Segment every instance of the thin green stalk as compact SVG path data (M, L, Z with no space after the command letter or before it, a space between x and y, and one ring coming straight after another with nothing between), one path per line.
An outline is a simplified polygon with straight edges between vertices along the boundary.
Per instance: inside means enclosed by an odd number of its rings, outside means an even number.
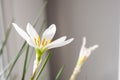
M26 72L26 67L28 58L29 48L29 44L27 47L25 58L24 62L24 66L23 71L22 80L24 80Z
M48 53L48 54L40 70L37 75L35 80L39 80L39 78L44 69L46 65L46 64L50 58L51 54L52 53Z
M16 56L14 61L13 62L10 68L10 70L7 76L7 80L10 75L14 67L14 66L16 63L18 59L21 55L26 44L26 42L24 42L24 43L20 50Z
M34 51L34 49L32 49L32 50L29 55L30 55L27 63L27 70L29 67L29 65L31 61Z
M12 22L14 21L12 20L11 20L8 26L8 28L6 32L4 42L3 40L2 46L0 50L0 56L3 52L3 50L7 42L9 36L12 28L11 23Z
M36 25L38 21L41 16L42 12L45 8L47 4L47 2L49 1L45 0L44 3L43 3L38 16L36 18L34 22L33 21L33 26L37 26Z
M40 28L39 32L37 33L41 34L42 32L46 27L45 27L47 22L46 19L44 19Z
M62 73L64 68L64 64L59 71L55 79L56 80L58 80Z
M5 65L5 67L0 73L0 77L2 77L2 76L6 71L7 73L7 71L10 67L13 62L13 61L12 59L6 67Z

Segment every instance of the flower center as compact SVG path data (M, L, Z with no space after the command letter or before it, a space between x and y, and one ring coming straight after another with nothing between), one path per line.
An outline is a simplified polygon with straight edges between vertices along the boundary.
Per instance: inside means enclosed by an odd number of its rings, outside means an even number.
M34 42L39 48L40 46L40 36L36 37L38 38L34 38Z
M45 37L42 41L42 46L45 46L51 43L52 41L52 39L48 40L47 41Z
M39 48L40 46L43 47L51 43L52 41L52 39L48 40L45 38L41 41L43 42L40 42L40 36L36 37L38 38L34 38L34 42Z

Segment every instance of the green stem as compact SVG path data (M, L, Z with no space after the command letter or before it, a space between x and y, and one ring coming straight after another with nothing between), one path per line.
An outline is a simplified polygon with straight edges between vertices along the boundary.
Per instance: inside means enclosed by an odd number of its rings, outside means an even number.
M2 46L0 50L0 56L3 52L3 50L7 42L9 36L12 28L11 23L12 22L14 21L12 20L11 20L8 26L9 28L8 27L7 31L5 35L5 39L2 44Z
M26 68L28 56L29 48L29 44L27 47L25 58L23 71L22 80L24 80L26 72Z
M37 57L35 61L34 60L33 72L31 79L33 79L34 80L34 79L36 75L37 70L40 64L42 59L41 58L40 56L40 61L37 60Z
M10 68L10 70L7 76L7 80L8 80L8 78L10 75L13 69L13 68L21 54L22 54L22 52L26 44L26 42L24 42L24 43L20 50L16 56Z
M40 70L37 75L35 80L39 80L39 78L45 67L51 55L51 53L49 53L46 58Z

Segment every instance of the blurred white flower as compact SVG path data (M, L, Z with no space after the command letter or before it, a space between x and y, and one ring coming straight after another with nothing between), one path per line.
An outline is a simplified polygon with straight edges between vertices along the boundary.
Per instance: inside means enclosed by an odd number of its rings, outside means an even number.
M91 52L95 50L95 49L99 47L98 45L95 45L91 47L87 48L86 48L85 44L86 46L86 38L84 36L83 40L82 47L81 47L78 60L73 72L70 78L70 80L75 80L76 78L76 77L80 71L83 64L91 54Z
M86 46L86 38L84 36L82 46L80 50L79 57L80 62L78 63L80 64L84 63L85 60L90 56L92 51L93 51L100 46L96 45L93 46L88 48L86 48L85 44Z

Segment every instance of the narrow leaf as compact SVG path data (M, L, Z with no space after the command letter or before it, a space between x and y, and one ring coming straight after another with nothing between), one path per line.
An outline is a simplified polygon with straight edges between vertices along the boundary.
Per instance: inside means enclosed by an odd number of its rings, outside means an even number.
M29 46L28 44L26 51L25 60L24 61L24 65L22 77L22 80L24 80L26 72L26 68L28 57L29 50Z
M7 71L10 67L13 62L14 61L10 61L8 65L7 63L7 67L6 65L5 67L0 73L0 77L2 77L2 76L6 71L7 73Z
M55 79L56 80L58 80L62 73L64 68L64 64L59 71Z
M11 31L12 27L11 22L12 24L13 20L11 20L8 26L8 28L5 34L5 38L2 44L2 46L0 50L0 56L3 52L3 50L6 44Z
M48 54L40 70L37 75L35 80L39 80L39 78L45 67L49 59L50 59L51 53L48 53Z
M43 4L42 5L42 6L38 15L33 23L33 27L34 25L35 27L38 22L40 18L42 13L46 6L48 1L46 0L45 0Z
M21 55L26 44L26 42L24 42L24 43L20 50L16 56L10 68L10 69L9 73L8 71L7 80L10 75L14 67L14 66L16 63L18 59Z

